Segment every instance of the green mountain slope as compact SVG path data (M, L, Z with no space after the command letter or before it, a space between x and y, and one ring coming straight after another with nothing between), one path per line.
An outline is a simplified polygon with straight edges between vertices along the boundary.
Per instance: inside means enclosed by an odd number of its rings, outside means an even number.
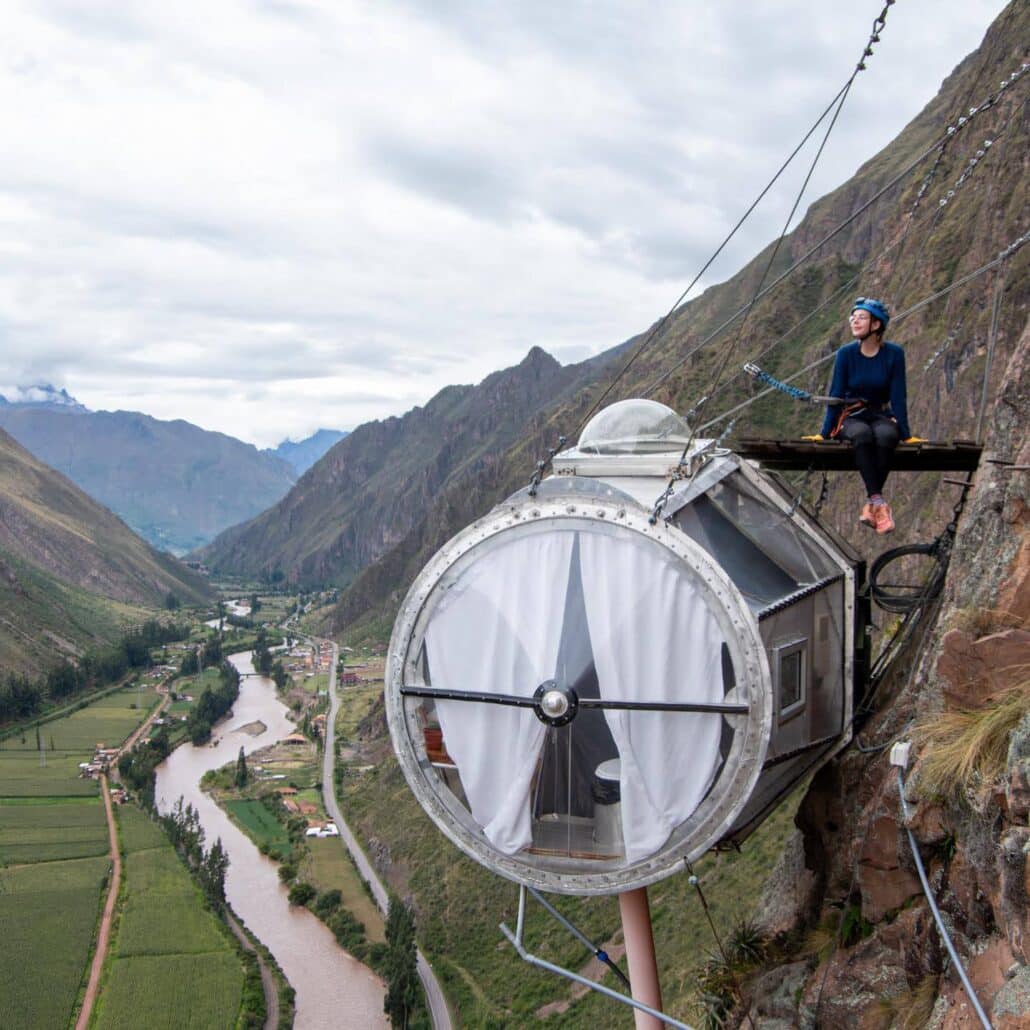
M0 406L0 425L39 459L65 475L95 499L111 509L154 546L180 554L212 539L219 531L255 515L283 496L297 478L290 463L224 434L206 431L183 420L164 421L134 412L93 412L76 405L8 405Z
M0 666L25 670L36 668L98 641L113 639L126 624L139 621L141 606L161 606L169 591L185 602L204 600L209 593L205 581L167 554L158 553L115 516L58 473L35 458L4 431L0 429Z

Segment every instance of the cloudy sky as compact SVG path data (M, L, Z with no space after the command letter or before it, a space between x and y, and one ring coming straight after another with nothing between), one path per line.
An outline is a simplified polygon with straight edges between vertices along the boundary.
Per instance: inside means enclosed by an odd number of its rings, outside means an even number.
M7 0L0 63L0 387L51 381L94 409L130 409L190 421L263 445L402 412L452 382L474 382L539 344L567 363L619 343L663 314L759 189L851 73L881 0L631 2L571 0L209 0L174 4L125 0ZM901 0L891 8L882 40L852 92L805 204L845 180L922 108L957 62L979 44L1002 0ZM799 168L704 281L723 280L777 233L803 173Z

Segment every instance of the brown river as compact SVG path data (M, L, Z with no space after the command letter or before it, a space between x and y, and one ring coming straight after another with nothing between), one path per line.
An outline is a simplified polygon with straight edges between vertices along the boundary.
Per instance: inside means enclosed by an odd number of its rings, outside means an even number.
M180 795L198 811L208 846L220 837L230 859L225 892L234 910L274 955L296 993L296 1030L327 1030L381 1028L389 1026L383 1011L384 986L368 969L341 949L326 926L306 909L289 906L286 888L279 882L277 864L263 855L198 786L203 773L235 760L242 745L247 754L280 739L295 730L287 709L277 698L273 681L265 677L245 676L232 715L213 729L216 745L197 748L186 742L157 769L156 797L160 811L168 812ZM241 674L253 672L249 654L230 657ZM238 728L258 720L268 728L254 738Z

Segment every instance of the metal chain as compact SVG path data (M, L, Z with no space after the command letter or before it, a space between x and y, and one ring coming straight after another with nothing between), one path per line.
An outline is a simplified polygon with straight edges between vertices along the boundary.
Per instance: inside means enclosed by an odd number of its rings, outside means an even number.
M996 258L977 269L963 276L946 287L932 294L894 316L893 322L897 322L966 284L1005 262L1023 246L1030 242L1030 230L1015 240L1000 252ZM737 416L742 411L774 391L773 387L769 387L698 427L703 431L731 416ZM836 353L830 353L809 363L797 372L785 377L784 382L789 383L793 380L834 359Z
M760 297L766 296L818 252L827 243L863 214L925 160L932 153L942 147L952 133L946 133L909 162L903 169L811 247L771 283L761 291ZM746 304L729 317L650 385L648 392L653 391L671 376L696 353L717 338L747 310ZM1001 91L991 95L975 109L980 114L994 105ZM1023 72L1016 72L1006 81L1005 86L1022 76ZM962 131L973 121L972 116L964 119L964 125L954 131Z

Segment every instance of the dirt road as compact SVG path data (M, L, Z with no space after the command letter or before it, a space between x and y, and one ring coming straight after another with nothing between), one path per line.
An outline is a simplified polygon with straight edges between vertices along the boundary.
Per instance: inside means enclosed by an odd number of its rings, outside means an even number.
M100 781L108 825L110 846L112 861L112 873L97 939L97 943L85 996L76 1024L76 1030L84 1030L88 1026L99 989L100 978L109 943L114 909L119 892L122 868L112 804L106 774L102 774Z

